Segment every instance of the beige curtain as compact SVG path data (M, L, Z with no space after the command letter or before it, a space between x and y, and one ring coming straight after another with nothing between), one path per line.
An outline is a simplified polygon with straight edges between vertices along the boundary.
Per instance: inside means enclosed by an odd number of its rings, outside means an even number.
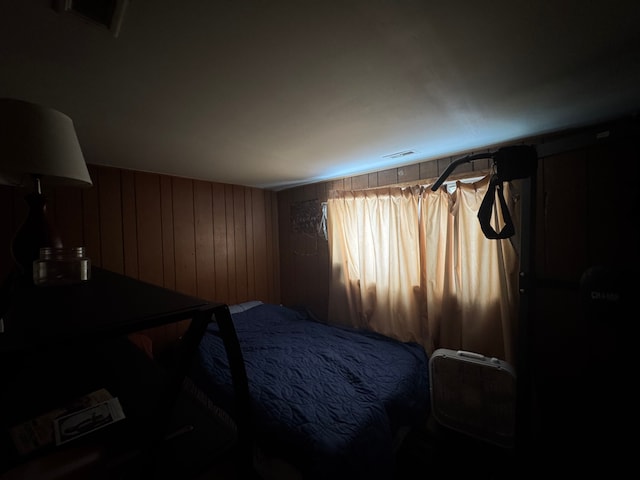
M435 192L425 187L401 188L397 187L359 191L336 191L327 202L327 223L332 270L329 303L329 322L369 329L405 341L414 341L422 344L430 354L437 348L463 349L501 358L511 363L515 362L514 341L517 310L518 255L510 240L490 240L484 237L477 218L477 212L490 182L487 178L469 185L458 181L453 195L442 188ZM505 183L505 195L509 202L509 211L515 213L519 207L509 185ZM495 229L500 231L503 220L496 206L493 220Z

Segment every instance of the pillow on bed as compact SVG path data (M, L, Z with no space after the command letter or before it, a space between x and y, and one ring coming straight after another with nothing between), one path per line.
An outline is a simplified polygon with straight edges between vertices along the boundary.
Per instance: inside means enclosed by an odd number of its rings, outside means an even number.
M233 315L233 314L241 312L246 311L256 306L263 304L263 302L261 301L247 301L249 302L244 302L242 303L229 306L230 313Z

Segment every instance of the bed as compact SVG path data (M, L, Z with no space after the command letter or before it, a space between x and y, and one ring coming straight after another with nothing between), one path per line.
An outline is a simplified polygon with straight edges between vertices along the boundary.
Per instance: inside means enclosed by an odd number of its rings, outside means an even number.
M248 302L230 308L246 371L256 447L265 458L278 459L300 478L310 479L343 478L393 478L394 457L399 440L412 427L424 424L429 411L428 356L419 344L401 342L375 333L328 325L315 320L306 311L260 302ZM211 324L202 339L188 377L198 389L233 416L234 412L234 390L227 357L217 324Z

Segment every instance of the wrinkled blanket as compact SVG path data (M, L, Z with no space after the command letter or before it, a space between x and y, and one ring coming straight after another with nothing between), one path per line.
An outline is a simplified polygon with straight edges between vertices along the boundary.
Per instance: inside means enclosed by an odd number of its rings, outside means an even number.
M364 478L392 478L394 458L394 435L399 427L415 425L425 420L429 407L428 359L424 349L418 344L401 342L376 333L323 324L296 310L277 305L261 304L250 309L231 315L245 361L256 431L256 442L265 453L281 458L295 466L309 479ZM229 411L233 411L232 399L233 391L226 354L216 324L211 324L203 337L190 376L205 393Z

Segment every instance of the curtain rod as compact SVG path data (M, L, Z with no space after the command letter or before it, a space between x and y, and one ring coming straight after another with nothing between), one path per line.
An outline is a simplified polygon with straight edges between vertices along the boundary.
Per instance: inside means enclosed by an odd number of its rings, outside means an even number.
M493 158L493 153L483 153L468 155L452 162L445 170L431 187L432 190L435 191L439 188L453 171L458 166L463 163L467 163L478 159L489 158Z

